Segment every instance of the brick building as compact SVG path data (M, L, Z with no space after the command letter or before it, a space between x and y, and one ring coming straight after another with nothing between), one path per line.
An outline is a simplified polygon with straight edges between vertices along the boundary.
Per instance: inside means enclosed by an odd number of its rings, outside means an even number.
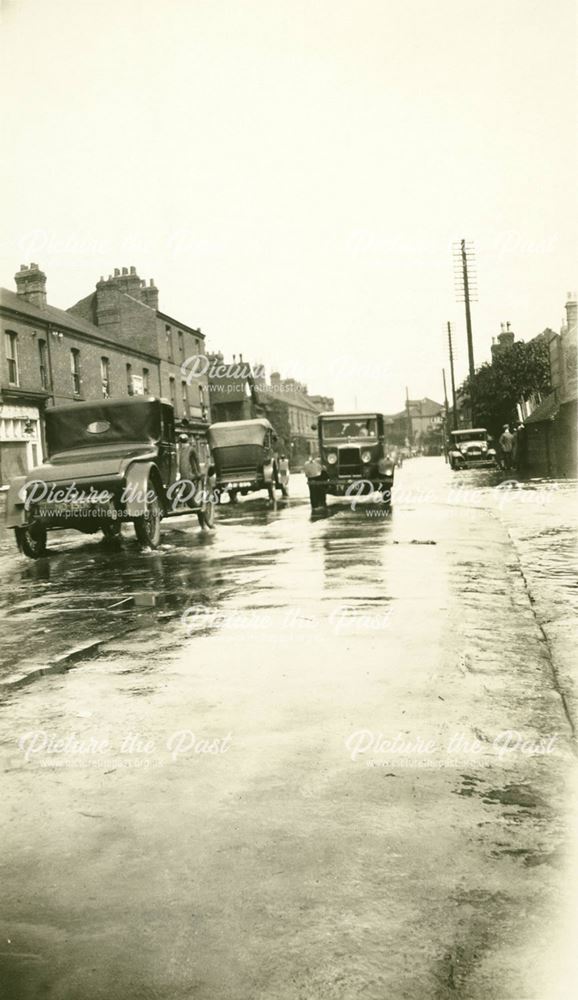
M177 417L200 421L208 418L208 389L206 377L192 379L189 386L180 366L187 358L204 351L204 337L200 332L158 310L158 289L152 283L146 287L133 268L117 272L106 281L100 280L95 292L67 311L47 305L46 276L36 264L22 265L15 277L16 291L0 288L0 318L2 346L0 350L0 487L43 459L43 417L46 407L78 401L142 393L164 396L174 402Z
M568 293L566 305L566 320L558 335L549 329L538 337L546 339L549 349L552 392L528 414L523 411L529 409L526 402L520 415L525 421L526 447L526 471L533 475L575 477L577 470L578 373L577 356L577 303L575 295Z
M138 276L135 267L116 269L106 280L101 277L94 292L71 307L69 313L97 327L99 332L118 344L128 345L134 352L145 352L156 360L153 386L149 377L149 392L163 396L173 404L177 418L204 420L209 418L209 404L208 381L206 375L187 377L187 361L205 353L205 339L202 332L159 310L159 292L152 279L148 284ZM135 384L135 391L143 391L140 381Z

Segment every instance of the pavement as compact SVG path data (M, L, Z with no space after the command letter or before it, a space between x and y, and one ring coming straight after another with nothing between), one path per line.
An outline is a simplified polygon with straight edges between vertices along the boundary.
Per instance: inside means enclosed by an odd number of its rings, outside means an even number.
M26 686L5 685L0 706L0 765L3 770L0 951L0 996L15 1000L386 1000L560 1000L574 995L575 759L575 719L564 629L552 644L547 622L569 621L567 581L554 572L533 578L531 548L545 544L539 525L555 526L565 546L571 530L564 514L496 502L497 474L473 473L464 503L448 497L456 482L439 458L407 461L397 481L404 490L390 517L380 506L333 504L325 516L310 516L303 479L293 480L290 500L271 511L263 497L220 509L217 530L210 536L181 521L164 526L161 550L140 555L129 534L119 552L67 533L51 544L51 558L32 565L0 543L10 655L3 680L44 665L98 635L98 648L72 659L66 672L34 677Z

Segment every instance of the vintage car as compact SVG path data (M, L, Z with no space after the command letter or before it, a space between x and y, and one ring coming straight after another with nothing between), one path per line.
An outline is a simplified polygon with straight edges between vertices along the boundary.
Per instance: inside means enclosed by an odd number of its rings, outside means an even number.
M140 396L53 407L46 412L47 461L10 483L6 506L6 524L14 529L18 548L31 559L45 555L47 531L73 528L89 535L101 531L108 540L119 536L122 522L132 522L141 547L156 548L160 540L160 522L163 517L196 513L202 528L212 528L214 521L214 501L207 467L196 482L183 479L179 472L173 407L162 399Z
M493 467L497 465L497 458L495 449L491 446L491 442L488 437L488 431L484 428L469 428L452 431L448 455L450 466L455 471L466 469L482 467Z
M288 494L288 474L284 467L280 469L275 450L277 438L273 427L266 418L213 423L209 428L208 437L215 468L217 492L221 495L228 494L230 501L234 503L239 495L266 489L272 503L276 500L276 490L280 490L285 498Z
M340 496L381 494L384 503L390 506L394 475L394 464L386 446L383 415L378 413L339 414L328 412L320 414L318 421L319 457L310 459L303 468L307 476L312 509L325 506L327 495Z

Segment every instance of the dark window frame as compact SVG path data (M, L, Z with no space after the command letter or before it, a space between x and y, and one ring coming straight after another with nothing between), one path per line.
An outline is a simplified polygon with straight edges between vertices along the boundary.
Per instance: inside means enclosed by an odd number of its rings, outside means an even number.
M74 395L81 395L81 386L82 382L80 360L80 350L77 348L70 348L70 355L72 386Z
M8 378L8 384L15 386L20 386L20 378L18 352L18 335L15 331L5 330L5 352L7 364Z

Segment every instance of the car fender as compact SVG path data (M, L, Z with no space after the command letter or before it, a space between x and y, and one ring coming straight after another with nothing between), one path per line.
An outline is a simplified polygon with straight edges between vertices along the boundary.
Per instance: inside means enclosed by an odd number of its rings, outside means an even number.
M160 495L161 503L165 504L164 490L162 486L159 472L155 462L134 462L130 464L125 473L122 501L127 517L131 519L144 515L146 511L146 503L149 479L153 481Z
M6 495L5 508L5 522L6 526L12 528L21 526L27 523L27 512L25 506L25 498L23 492L23 488L27 481L26 475L12 480Z

